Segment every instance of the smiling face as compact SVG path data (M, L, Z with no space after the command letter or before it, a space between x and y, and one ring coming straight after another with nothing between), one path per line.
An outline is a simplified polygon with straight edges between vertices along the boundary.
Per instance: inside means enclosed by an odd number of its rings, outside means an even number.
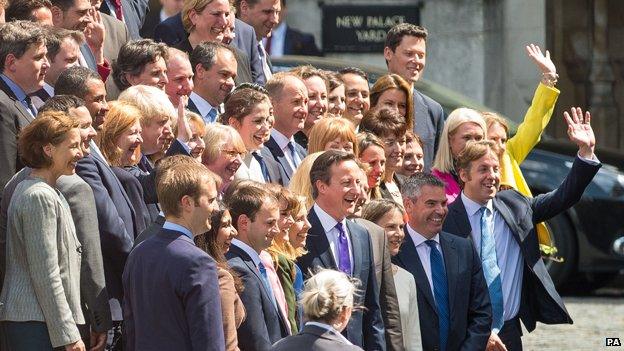
M304 130L310 130L316 122L323 118L328 106L327 89L324 80L317 76L312 76L304 81L308 94L308 114L305 121Z
M453 133L449 135L449 144L451 149L451 153L454 159L462 152L466 145L470 141L478 141L483 140L485 136L483 129L476 123L470 122L466 122L458 126Z
M192 120L190 124L189 122L191 132L191 136L187 144L190 150L190 156L195 159L201 162L201 157L205 148L205 143L203 139L203 135L201 133L198 125L197 124L201 122L194 122Z
M236 237L238 233L233 225L231 216L229 211L225 210L222 215L220 224L219 228L217 232L216 241L217 245L221 248L224 255L228 252L231 245L231 241Z
M258 40L264 37L269 37L272 31L279 22L279 17L281 9L281 4L280 0L259 0L255 5L250 5L246 0L242 0L240 4L241 14L240 16L243 21L254 27Z
M409 176L423 171L424 167L424 153L422 148L419 143L414 141L406 144L406 149L402 167L400 173L404 175Z
M507 133L504 127L498 123L494 122L489 126L487 134L487 139L494 142L498 152L501 154L506 150Z
M386 160L385 155L384 149L378 146L373 144L367 148L361 153L360 158L361 161L367 163L370 167L367 176L367 183L370 188L374 188L380 186L385 169Z
M341 76L345 84L346 104L346 109L343 116L354 124L354 126L358 126L361 120L370 107L370 92L368 82L362 77L356 74L348 73Z
M232 52L226 49L218 48L216 58L214 63L209 69L205 69L200 63L196 67L197 74L195 82L197 92L213 106L217 106L224 102L226 96L230 93L235 85L234 80L237 74L237 62Z
M88 81L86 85L88 89L84 97L85 105L89 111L93 119L93 125L96 130L101 130L101 127L104 122L106 114L109 109L106 98L106 92L104 83L99 79L93 79Z
M357 203L361 190L361 170L355 161L351 160L347 160L331 166L330 171L331 176L328 184L319 180L315 183L319 193L315 201L331 216L338 221L355 213Z
M227 137L220 149L218 156L215 161L210 164L202 162L205 165L213 172L220 176L224 184L228 184L232 182L235 174L242 163L242 156L247 150L236 150L231 137Z
M54 86L60 74L68 68L78 65L79 49L78 43L70 37L67 37L61 42L59 51L54 58L50 60L49 67L45 75L45 81L52 86Z
M280 234L280 230L278 224L280 216L279 207L276 201L264 201L263 204L253 219L247 218L246 233L246 243L259 253L259 252L268 248L271 244L274 237Z
M331 140L326 143L324 147L324 151L332 150L336 150L343 151L350 153L353 153L354 147L353 142L338 137L337 139Z
M467 170L463 169L459 171L459 175L464 184L463 192L470 199L480 204L484 205L496 195L500 182L500 177L499 160L493 151L472 162Z
M194 88L192 67L188 59L181 55L172 56L167 63L167 72L168 82L165 87L165 91L174 106L178 106L180 97L185 96L189 96L193 89Z
M280 218L278 224L281 234L280 241L288 241L288 234L291 227L294 223L294 219L290 210L288 210L288 202L284 199L279 199Z
M92 19L89 11L92 7L90 0L74 0L73 4L65 11L56 6L53 5L52 10L52 19L55 26L67 29L81 31L79 32L84 32L87 27L92 21Z
M44 146L44 150L48 156L52 159L52 164L50 168L55 175L74 175L76 163L83 157L81 145L82 141L79 129L75 128L68 131L65 138L61 143L54 145L49 144Z
M405 236L404 229L405 224L404 221L403 213L397 209L393 209L387 213L377 221L377 224L384 229L384 231L388 239L388 246L391 256L395 256L397 254Z
M307 218L307 210L306 206L302 203L299 211L294 217L294 223L290 228L288 232L288 238L290 243L292 247L296 249L305 247L307 235L309 230L312 227Z
M44 85L44 79L49 67L47 56L46 58L47 49L44 43L35 43L30 45L21 57L17 58L12 54L7 55L5 62L5 67L3 73L10 77L27 95L41 89Z
M242 118L240 122L234 118L230 118L230 125L236 129L239 133L247 150L251 152L260 149L263 145L270 137L272 114L272 108L268 100L255 106L251 112L251 113Z
M398 112L402 117L406 117L407 105L407 96L404 91L395 88L391 88L386 90L382 92L375 107L377 109L385 108L394 111Z
M346 106L345 85L340 85L337 87L328 94L328 112L334 115L338 116L342 116L346 110Z
M404 206L409 218L409 223L412 228L419 233L429 239L433 238L437 234L441 231L446 215L448 214L447 201L444 187L440 187L425 185L421 187L420 195L415 199L404 197Z
M386 159L386 169L394 172L401 168L403 163L403 159L405 152L405 148L406 140L404 135L400 137L393 135L387 135L382 138L382 142L384 143L384 148Z
M120 162L123 167L130 166L137 164L140 158L140 146L143 141L141 135L142 129L139 121L137 120L131 127L126 130L120 135L116 141L116 144L122 151Z
M193 9L189 11L189 18L193 25L192 33L197 35L200 41L221 42L224 36L224 32L228 24L228 18L230 14L230 7L227 0L213 0L200 12L198 12Z
M308 91L303 82L299 78L292 76L284 77L284 85L280 94L272 99L275 117L275 123L274 127L288 138L295 134L298 131L303 130L308 114Z
M217 192L214 180L206 176L201 183L200 190L196 200L191 200L194 204L191 215L189 220L191 228L190 228L194 236L202 234L211 229L211 225L210 221L212 214L212 212L218 210L217 197Z
M408 35L403 37L399 45L395 48L394 53L388 46L384 50L384 57L388 63L388 68L391 73L394 73L399 75L407 81L412 83L418 81L421 77L425 67L426 61L426 40L423 38Z
M171 121L168 116L161 116L155 118L148 123L142 124L142 136L143 140L142 151L144 155L151 155L160 152L165 152L169 146L172 134Z
M76 119L79 123L79 128L82 141L82 149L84 157L90 153L90 142L97 134L95 130L92 125L92 119L90 114L87 108L83 106L79 106L81 107L70 109L69 114L72 118Z
M127 81L133 86L136 85L144 85L153 86L158 88L164 91L168 81L166 64L164 58L158 56L156 60L145 65L139 75L134 75L127 73L126 74Z

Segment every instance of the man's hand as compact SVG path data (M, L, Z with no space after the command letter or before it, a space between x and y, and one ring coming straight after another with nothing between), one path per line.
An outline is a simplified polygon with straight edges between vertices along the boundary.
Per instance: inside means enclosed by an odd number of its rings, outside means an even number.
M525 46L528 55L540 70L544 74L551 74L556 75L556 69L555 65L551 59L550 54L547 49L544 56L539 46L532 44Z
M177 108L178 115L177 122L177 139L182 143L188 143L192 136L192 132L188 120L185 116L185 107L187 103L188 97L186 96L181 96Z
M493 332L492 332L486 346L486 351L507 351L506 347L498 336L498 335Z
M71 344L69 344L65 345L65 351L86 351L85 345L81 339L79 339L79 340Z
M103 47L105 38L105 27L102 20L100 13L94 6L89 11L92 19L91 23L87 27L84 32L85 38L88 45L95 57L97 65L104 65Z
M90 343L91 347L88 351L103 351L106 345L107 336L106 332L99 333L97 332L91 331L90 336Z
M594 133L590 123L591 121L591 116L589 110L584 114L580 107L573 108L569 111L572 113L564 112L564 118L568 126L567 134L568 134L570 140L576 144L579 148L579 156L588 159L594 159L594 154L595 142L596 142Z

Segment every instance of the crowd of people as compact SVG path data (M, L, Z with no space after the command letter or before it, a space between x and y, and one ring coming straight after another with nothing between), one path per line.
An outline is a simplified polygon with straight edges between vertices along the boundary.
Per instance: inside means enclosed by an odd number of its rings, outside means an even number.
M389 71L370 85L368 74L355 66L329 72L308 65L274 73L267 47L274 44L285 52L285 41L270 40L278 27L283 0L163 0L159 18L146 19L147 2L124 0L11 0L3 6L7 22L0 25L0 203L0 350L361 350L522 350L522 323L530 333L538 322L552 324L573 323L545 268L542 249L553 245L544 221L574 205L599 169L590 114L574 107L564 114L570 140L578 146L578 154L565 181L554 191L533 197L519 167L539 139L551 117L558 96L556 68L547 52L532 44L525 49L542 76L523 121L513 135L505 119L491 112L459 107L446 116L440 104L414 88L426 66L427 29L405 22L388 30L383 54ZM303 45L311 53L319 52L308 39Z

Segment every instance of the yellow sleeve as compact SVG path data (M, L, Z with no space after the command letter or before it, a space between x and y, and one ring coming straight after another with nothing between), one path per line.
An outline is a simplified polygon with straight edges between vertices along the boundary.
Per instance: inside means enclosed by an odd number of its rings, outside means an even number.
M539 141L543 131L550 121L560 91L553 87L548 87L540 82L535 92L531 105L525 115L523 122L520 124L514 137L510 138L507 143L506 149L509 154L518 164L522 163L528 154Z

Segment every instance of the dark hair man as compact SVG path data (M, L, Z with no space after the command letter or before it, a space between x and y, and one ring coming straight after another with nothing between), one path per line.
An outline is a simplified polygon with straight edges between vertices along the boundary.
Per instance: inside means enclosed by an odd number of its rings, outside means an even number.
M354 312L345 330L347 339L354 344L367 350L385 350L386 344L379 302L379 298L370 236L366 228L346 219L355 212L360 193L361 171L353 154L342 151L330 150L320 155L314 162L310 171L312 193L315 203L307 216L312 227L308 234L315 239L306 241L306 249L308 253L298 259L298 264L306 277L318 267L339 270L361 282L361 292L355 299L355 304L366 308Z
M449 218L444 224L444 230L462 237L471 239L480 256L491 300L493 318L488 346L501 348L501 344L508 350L522 350L520 318L529 332L534 330L538 321L547 324L573 323L561 299L555 289L540 254L535 224L549 219L566 210L577 202L601 166L594 153L595 139L590 123L589 111L584 116L581 108L572 108L571 115L565 112L569 138L579 147L577 156L567 177L558 188L548 193L529 198L514 190L499 191L500 179L499 159L490 141L469 143L458 157L457 168L460 178L464 185L461 195L449 208Z
M388 31L385 44L384 55L389 71L399 75L412 85L413 90L414 110L414 133L420 136L424 144L425 172L430 171L434 156L437 151L440 135L443 129L445 117L441 105L437 102L415 89L414 85L420 78L425 68L426 60L426 50L427 30L422 27L407 23L403 23L395 26Z

